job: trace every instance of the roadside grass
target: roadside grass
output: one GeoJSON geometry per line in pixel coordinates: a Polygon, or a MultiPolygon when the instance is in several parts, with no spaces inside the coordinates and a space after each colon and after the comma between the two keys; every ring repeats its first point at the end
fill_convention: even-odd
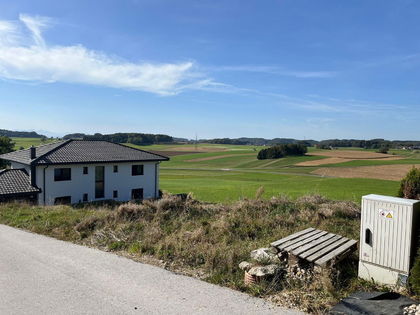
{"type": "Polygon", "coordinates": [[[288,175],[271,173],[267,172],[237,171],[176,170],[162,169],[160,173],[160,185],[163,190],[173,193],[187,193],[192,192],[196,199],[211,202],[234,202],[240,199],[255,197],[255,192],[259,187],[263,186],[265,191],[263,195],[264,198],[270,198],[281,194],[285,194],[293,198],[307,194],[319,193],[329,198],[337,200],[351,200],[359,203],[363,195],[374,193],[394,196],[398,192],[399,182],[393,181],[358,178],[333,178],[310,176],[288,175]]]}
{"type": "Polygon", "coordinates": [[[40,207],[21,204],[0,204],[0,222],[5,224],[62,239],[127,255],[131,258],[149,256],[165,261],[167,268],[193,275],[199,271],[202,279],[217,284],[245,291],[258,296],[270,297],[278,303],[290,307],[289,300],[283,297],[299,296],[299,308],[307,312],[318,313],[324,312],[341,298],[356,289],[377,289],[373,284],[365,285],[357,279],[357,256],[346,260],[344,272],[328,286],[322,286],[322,279],[317,279],[312,283],[299,282],[293,283],[280,279],[274,283],[262,283],[250,289],[243,286],[243,272],[237,267],[241,261],[248,260],[250,251],[260,247],[267,247],[270,242],[311,226],[358,240],[360,207],[352,202],[328,200],[320,196],[306,196],[293,200],[283,196],[266,200],[242,200],[229,205],[203,203],[189,198],[184,202],[178,197],[165,195],[163,199],[156,201],[146,201],[141,204],[130,203],[106,207],[90,205],[80,208],[73,208],[68,206],[40,207]]]}

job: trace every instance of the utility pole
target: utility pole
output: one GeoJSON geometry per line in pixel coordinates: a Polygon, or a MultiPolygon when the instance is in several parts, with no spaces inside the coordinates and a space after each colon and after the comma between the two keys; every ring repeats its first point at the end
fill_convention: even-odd
{"type": "Polygon", "coordinates": [[[197,147],[198,143],[197,132],[195,135],[195,151],[197,151],[197,147]]]}

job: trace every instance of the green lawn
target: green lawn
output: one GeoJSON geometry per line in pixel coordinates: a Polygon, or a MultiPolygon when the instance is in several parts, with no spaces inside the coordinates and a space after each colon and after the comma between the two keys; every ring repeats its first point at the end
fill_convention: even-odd
{"type": "Polygon", "coordinates": [[[339,200],[352,200],[360,203],[361,196],[372,193],[382,194],[394,196],[398,189],[399,182],[373,179],[343,178],[326,178],[320,177],[277,174],[247,171],[224,171],[176,170],[162,169],[160,178],[161,184],[161,188],[172,193],[185,193],[192,192],[197,199],[212,202],[231,202],[243,198],[254,198],[257,190],[260,186],[264,187],[264,197],[267,198],[284,194],[294,198],[306,194],[321,194],[329,198],[339,200]]]}
{"type": "Polygon", "coordinates": [[[34,146],[36,146],[52,142],[57,140],[46,139],[44,142],[41,138],[27,138],[13,137],[12,139],[15,144],[15,150],[19,150],[21,147],[26,148],[28,148],[33,145],[34,146]]]}

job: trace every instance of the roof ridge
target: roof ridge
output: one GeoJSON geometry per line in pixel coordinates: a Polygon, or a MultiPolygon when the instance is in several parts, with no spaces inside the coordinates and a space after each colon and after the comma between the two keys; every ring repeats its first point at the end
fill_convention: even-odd
{"type": "Polygon", "coordinates": [[[168,157],[163,155],[148,151],[132,147],[119,143],[115,143],[107,140],[102,140],[113,144],[116,144],[122,146],[126,148],[128,148],[139,151],[146,153],[147,153],[159,156],[166,159],[170,159],[168,157]]]}
{"type": "Polygon", "coordinates": [[[65,145],[74,140],[71,139],[67,139],[69,140],[65,140],[60,144],[58,145],[54,148],[48,151],[43,154],[42,154],[31,161],[30,164],[31,165],[35,164],[39,160],[45,156],[61,148],[65,145]]]}

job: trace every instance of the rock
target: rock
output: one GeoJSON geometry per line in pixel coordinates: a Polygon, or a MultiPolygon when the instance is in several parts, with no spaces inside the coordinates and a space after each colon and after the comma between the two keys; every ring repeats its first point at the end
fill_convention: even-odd
{"type": "Polygon", "coordinates": [[[264,264],[277,264],[281,262],[277,255],[269,248],[258,248],[260,249],[253,250],[250,255],[253,260],[259,263],[264,264]]]}
{"type": "Polygon", "coordinates": [[[253,267],[247,272],[250,274],[258,277],[271,276],[273,275],[279,270],[279,266],[274,264],[270,264],[272,265],[260,266],[253,267]]]}
{"type": "Polygon", "coordinates": [[[240,269],[245,271],[249,271],[252,267],[252,264],[248,262],[244,261],[240,263],[239,266],[240,269]]]}

